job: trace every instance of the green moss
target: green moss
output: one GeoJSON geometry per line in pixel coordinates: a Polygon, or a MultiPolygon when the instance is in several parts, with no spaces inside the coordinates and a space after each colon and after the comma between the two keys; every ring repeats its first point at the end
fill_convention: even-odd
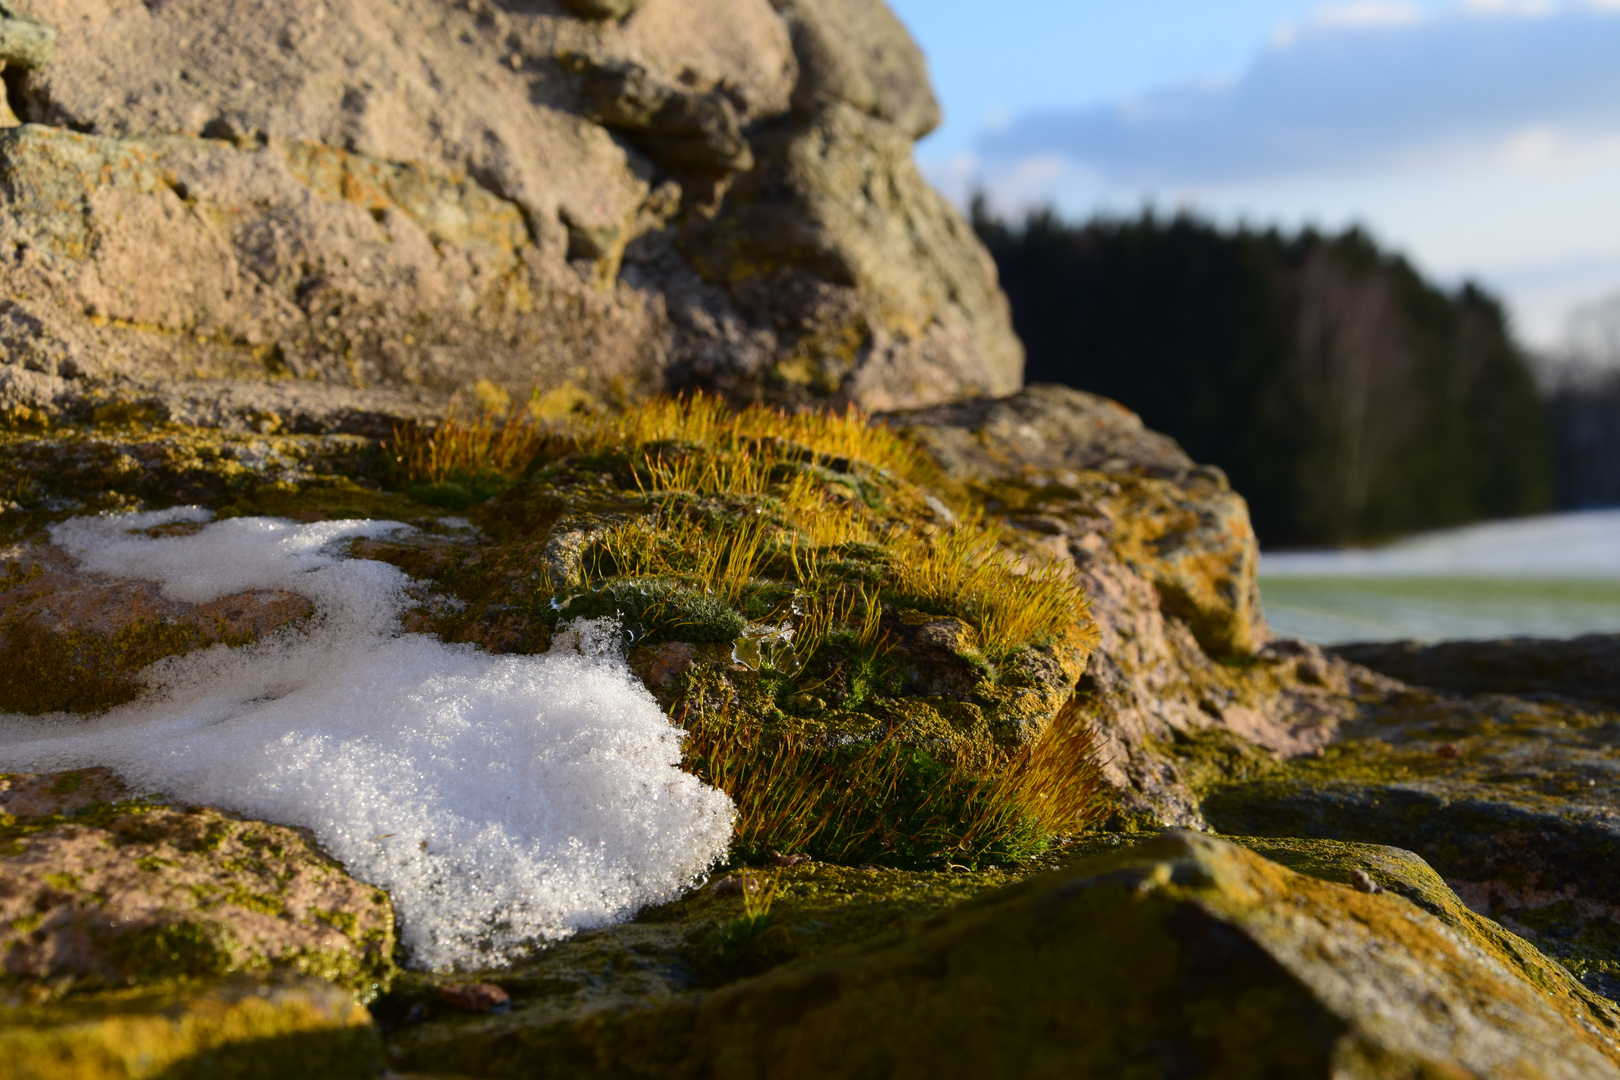
{"type": "Polygon", "coordinates": [[[286,903],[277,897],[251,891],[238,887],[230,891],[225,898],[226,902],[250,911],[272,916],[281,916],[286,910],[286,903]]]}
{"type": "Polygon", "coordinates": [[[1258,779],[1276,773],[1282,766],[1269,752],[1225,728],[1212,727],[1200,730],[1175,731],[1170,741],[1152,746],[1176,762],[1184,779],[1195,794],[1201,795],[1222,785],[1258,779]]]}
{"type": "Polygon", "coordinates": [[[134,674],[157,659],[191,649],[199,637],[194,626],[154,621],[131,623],[111,639],[82,632],[60,634],[40,628],[32,620],[13,617],[0,626],[0,711],[38,715],[51,712],[95,713],[133,700],[143,689],[134,674]]]}
{"type": "Polygon", "coordinates": [[[559,619],[616,617],[637,640],[648,644],[672,640],[702,643],[729,643],[743,633],[746,623],[742,615],[716,596],[703,593],[670,580],[629,578],[609,581],[600,588],[587,591],[568,599],[556,614],[559,619]]]}
{"type": "Polygon", "coordinates": [[[146,929],[124,932],[113,938],[108,947],[109,957],[136,982],[156,982],[170,979],[225,975],[234,968],[231,944],[219,925],[180,921],[146,929]]]}

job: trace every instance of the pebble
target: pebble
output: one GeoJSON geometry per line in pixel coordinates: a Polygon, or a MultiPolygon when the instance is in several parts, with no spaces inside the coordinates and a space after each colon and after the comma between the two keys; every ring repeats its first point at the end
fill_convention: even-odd
{"type": "Polygon", "coordinates": [[[511,1004],[509,995],[501,987],[489,983],[450,984],[440,988],[441,999],[452,1008],[462,1012],[477,1013],[503,1013],[509,1011],[511,1004]]]}
{"type": "Polygon", "coordinates": [[[1351,882],[1356,889],[1363,892],[1376,895],[1384,892],[1383,887],[1378,883],[1365,871],[1359,868],[1355,868],[1350,871],[1351,882]]]}

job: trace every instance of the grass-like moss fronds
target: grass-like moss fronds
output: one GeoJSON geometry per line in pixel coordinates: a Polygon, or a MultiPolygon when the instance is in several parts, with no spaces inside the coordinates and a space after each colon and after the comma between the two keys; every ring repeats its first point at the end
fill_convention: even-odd
{"type": "MultiPolygon", "coordinates": [[[[524,416],[448,418],[423,446],[405,465],[419,483],[501,473],[519,486],[492,504],[494,521],[529,520],[525,506],[556,507],[543,526],[571,539],[564,580],[536,574],[546,620],[616,614],[639,647],[680,641],[697,647],[691,676],[660,675],[666,704],[690,734],[686,765],[734,798],[740,816],[733,852],[746,860],[779,850],[833,861],[915,867],[1017,861],[1040,850],[1052,836],[1083,830],[1097,812],[1100,776],[1090,726],[1072,703],[1050,722],[1068,688],[1059,684],[1013,693],[1023,711],[1012,718],[1004,673],[1023,671],[1031,646],[1072,667],[1094,635],[1083,594],[1066,565],[1033,566],[1014,553],[1000,523],[960,504],[951,512],[926,485],[938,477],[927,454],[858,412],[790,414],[761,407],[733,410],[717,399],[696,395],[647,401],[613,413],[571,417],[550,426],[518,455],[504,454],[501,430],[532,427],[524,416]]],[[[648,670],[661,670],[663,652],[647,650],[648,670]]]]}
{"type": "Polygon", "coordinates": [[[1077,833],[1091,825],[1103,808],[1101,774],[1093,731],[1077,700],[1072,700],[1037,740],[984,766],[961,754],[934,754],[891,737],[863,745],[830,745],[813,737],[729,722],[710,713],[689,721],[688,767],[732,797],[738,813],[733,852],[743,859],[758,859],[772,852],[801,853],[840,863],[873,862],[905,868],[937,867],[946,862],[966,866],[1022,860],[1042,851],[1053,837],[1077,833]]]}
{"type": "Polygon", "coordinates": [[[779,441],[830,459],[863,462],[908,480],[921,481],[933,475],[932,464],[901,436],[886,426],[871,423],[868,416],[852,405],[844,413],[822,412],[789,413],[757,404],[734,411],[723,400],[699,393],[675,398],[656,398],[621,411],[576,422],[568,434],[576,448],[582,452],[631,451],[657,443],[684,443],[730,451],[764,442],[779,441]]]}
{"type": "Polygon", "coordinates": [[[654,512],[621,522],[598,535],[582,568],[586,581],[558,582],[558,587],[599,589],[610,578],[667,578],[737,605],[758,594],[841,597],[840,618],[824,617],[818,632],[865,633],[883,601],[967,620],[992,661],[1034,642],[1055,640],[1085,623],[1085,597],[1063,568],[1029,568],[1007,554],[999,525],[969,511],[941,526],[919,484],[937,475],[928,455],[854,408],[836,413],[790,413],[755,405],[735,411],[718,398],[696,394],[677,398],[657,398],[608,414],[574,417],[542,432],[524,406],[473,415],[454,405],[435,429],[400,428],[390,448],[412,483],[413,496],[451,506],[480,499],[516,481],[538,457],[605,462],[655,506],[654,512]],[[839,591],[854,573],[875,588],[858,607],[839,591]]]}
{"type": "Polygon", "coordinates": [[[614,577],[676,577],[735,602],[758,576],[770,531],[770,522],[757,515],[745,515],[721,529],[713,529],[668,505],[651,518],[638,518],[610,529],[597,539],[586,567],[589,578],[599,581],[614,577]]]}
{"type": "Polygon", "coordinates": [[[545,439],[524,404],[512,404],[505,412],[465,410],[458,399],[453,399],[444,417],[431,429],[412,424],[397,426],[385,449],[413,482],[424,487],[417,493],[430,502],[454,505],[488,497],[518,478],[538,453],[545,439]]]}
{"type": "Polygon", "coordinates": [[[952,529],[934,537],[904,536],[896,543],[892,591],[926,609],[962,612],[973,622],[992,652],[1003,652],[1016,645],[1051,635],[1053,628],[1074,620],[1087,602],[1065,567],[1051,563],[1030,569],[1019,564],[1004,547],[1001,526],[971,514],[952,529]]]}

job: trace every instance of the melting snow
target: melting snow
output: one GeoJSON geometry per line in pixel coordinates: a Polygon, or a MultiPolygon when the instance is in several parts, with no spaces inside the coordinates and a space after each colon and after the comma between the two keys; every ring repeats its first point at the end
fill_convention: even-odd
{"type": "Polygon", "coordinates": [[[496,963],[520,953],[527,944],[628,917],[641,906],[674,897],[725,853],[734,812],[728,797],[680,770],[681,734],[629,670],[611,621],[580,622],[559,633],[551,651],[541,656],[496,656],[398,629],[409,578],[389,564],[343,557],[339,542],[406,531],[398,522],[345,521],[303,525],[275,519],[240,518],[214,523],[206,510],[184,508],[147,514],[72,519],[51,528],[52,539],[92,572],[159,583],[166,597],[197,603],[245,590],[284,589],[316,604],[315,619],[243,648],[215,647],[157,662],[141,674],[149,689],[142,699],[94,718],[0,716],[0,766],[39,769],[107,765],[141,787],[255,817],[307,827],[352,874],[391,892],[413,963],[438,969],[496,963]],[[201,526],[189,535],[143,535],[140,531],[184,522],[201,526]]]}

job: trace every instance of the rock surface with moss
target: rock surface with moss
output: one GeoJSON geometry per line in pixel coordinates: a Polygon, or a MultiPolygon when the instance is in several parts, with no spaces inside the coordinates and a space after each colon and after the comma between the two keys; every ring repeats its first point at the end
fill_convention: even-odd
{"type": "Polygon", "coordinates": [[[1503,696],[1471,698],[1410,689],[1341,731],[1342,741],[1327,748],[1324,756],[1283,763],[1258,762],[1242,776],[1206,771],[1202,807],[1209,822],[1221,831],[1394,843],[1423,855],[1473,908],[1522,934],[1607,996],[1620,994],[1620,880],[1615,873],[1615,854],[1620,847],[1614,750],[1620,743],[1620,715],[1571,701],[1533,701],[1503,696]]]}
{"type": "MultiPolygon", "coordinates": [[[[1612,719],[1597,704],[1424,692],[1267,631],[1254,598],[1255,543],[1238,495],[1115,405],[1076,392],[1036,387],[1004,400],[865,419],[731,410],[707,398],[577,414],[560,424],[455,411],[436,426],[401,424],[389,437],[230,433],[124,412],[50,432],[7,433],[3,629],[9,663],[5,710],[107,709],[142,693],[145,664],[213,643],[239,645],[310,616],[295,596],[247,595],[190,607],[129,584],[79,574],[43,530],[70,515],[199,502],[221,515],[401,519],[415,532],[351,544],[349,555],[393,562],[415,580],[407,628],[495,652],[541,653],[564,618],[613,615],[627,628],[630,665],[688,737],[686,766],[731,793],[740,811],[730,863],[703,888],[619,926],[580,935],[500,970],[436,974],[394,970],[387,904],[335,868],[294,829],[118,793],[110,777],[12,779],[7,836],[10,1024],[33,1054],[68,1039],[93,1058],[101,1023],[136,1032],[154,1007],[219,1011],[232,972],[276,984],[276,971],[316,974],[371,1002],[392,1069],[487,1076],[705,1073],[879,1068],[1023,1075],[1047,1062],[1094,1075],[1276,1067],[1292,1075],[1611,1074],[1614,1067],[1613,939],[1607,744],[1612,719]],[[1165,823],[1243,834],[1249,853],[1197,837],[1151,840],[1165,823]],[[502,1015],[468,1014],[469,1002],[502,1002],[502,1015]]],[[[230,1045],[335,1046],[350,1022],[330,1012],[303,1035],[203,1023],[175,1060],[234,1076],[230,1045]]]]}
{"type": "MultiPolygon", "coordinates": [[[[660,922],[562,948],[508,982],[521,1005],[505,1017],[428,1019],[391,1038],[387,1057],[394,1068],[491,1076],[1078,1076],[1283,1075],[1294,1077],[1501,1076],[1604,1077],[1620,1066],[1620,1012],[1523,942],[1463,907],[1421,860],[1399,850],[1353,845],[1252,842],[1262,855],[1207,836],[1174,834],[1139,846],[1099,837],[1052,872],[999,888],[985,881],[887,882],[838,870],[794,872],[768,916],[739,932],[736,920],[684,941],[660,922]],[[590,988],[614,952],[637,957],[640,970],[615,996],[590,988]],[[727,985],[707,987],[743,932],[751,938],[727,985]],[[780,966],[752,978],[735,978],[771,958],[780,966]],[[795,939],[841,938],[840,947],[816,948],[795,939]],[[874,908],[887,909],[874,926],[861,924],[874,908]]],[[[707,897],[681,915],[700,934],[707,897]]]]}
{"type": "Polygon", "coordinates": [[[348,988],[366,1001],[385,989],[393,973],[394,921],[387,894],[351,879],[300,831],[267,823],[241,821],[207,808],[170,806],[131,795],[104,769],[40,776],[0,775],[0,992],[50,1000],[71,993],[279,969],[316,975],[348,988]]]}
{"type": "Polygon", "coordinates": [[[1273,639],[1260,611],[1257,580],[1258,546],[1241,496],[1231,490],[1220,470],[1196,465],[1174,442],[1143,427],[1139,418],[1113,402],[1063,387],[1035,385],[1011,397],[891,415],[888,420],[925,445],[957,491],[1007,520],[1009,541],[1030,559],[1059,561],[1082,583],[1100,639],[1078,688],[1092,706],[1121,822],[1202,826],[1186,755],[1171,750],[1176,744],[1212,740],[1267,759],[1313,753],[1335,739],[1339,724],[1388,697],[1398,685],[1303,642],[1273,639]]]}

